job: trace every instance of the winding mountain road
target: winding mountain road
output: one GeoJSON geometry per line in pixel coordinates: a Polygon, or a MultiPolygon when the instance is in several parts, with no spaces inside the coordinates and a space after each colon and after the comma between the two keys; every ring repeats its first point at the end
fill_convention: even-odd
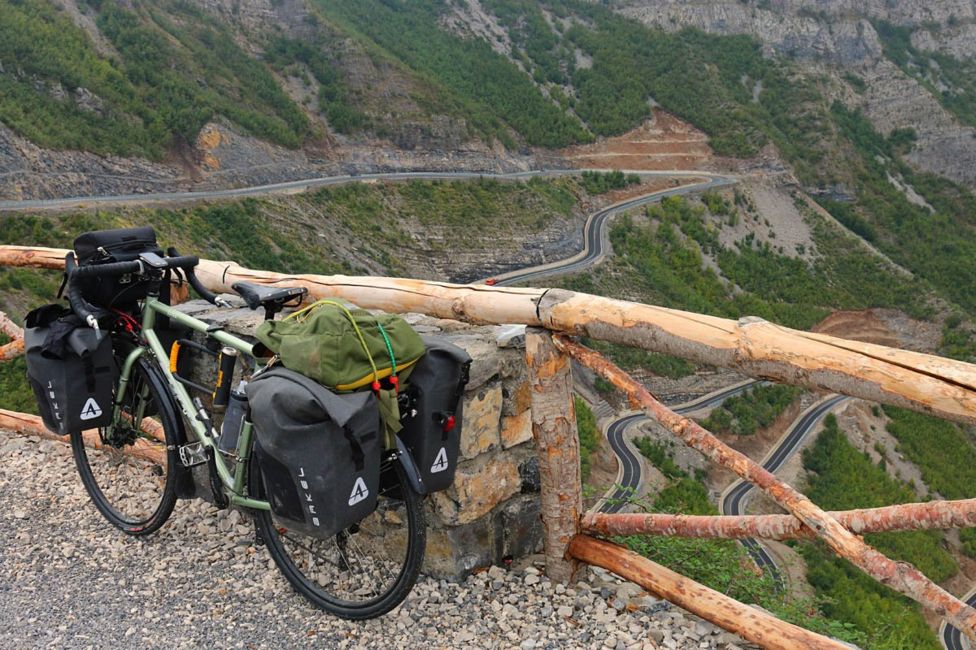
{"type": "MultiPolygon", "coordinates": [[[[263,196],[277,194],[295,194],[322,187],[374,181],[447,180],[476,179],[480,178],[500,180],[523,180],[535,177],[554,177],[581,174],[586,169],[562,169],[558,170],[540,170],[505,173],[455,172],[401,172],[327,176],[231,189],[90,196],[50,199],[0,200],[0,211],[52,211],[98,207],[117,207],[129,205],[174,204],[206,200],[213,200],[263,196]]],[[[687,171],[625,171],[644,177],[679,178],[709,178],[723,185],[735,182],[731,178],[707,172],[687,171]]]]}
{"type": "MultiPolygon", "coordinates": [[[[832,410],[850,398],[840,395],[831,395],[819,401],[809,408],[799,417],[762,462],[762,467],[774,474],[792,455],[802,443],[812,428],[832,410]]],[[[720,510],[723,515],[738,515],[743,514],[749,493],[755,488],[752,484],[740,479],[728,487],[719,499],[720,510]]],[[[755,539],[747,538],[741,542],[757,566],[772,575],[781,588],[785,588],[784,579],[772,556],[762,544],[755,539]]]]}
{"type": "MultiPolygon", "coordinates": [[[[627,500],[637,489],[642,481],[641,463],[634,450],[625,440],[624,434],[629,427],[647,418],[641,413],[624,415],[609,425],[606,434],[611,448],[618,458],[619,467],[617,483],[596,506],[601,513],[618,513],[627,504],[627,500]]],[[[775,472],[785,463],[801,444],[814,426],[832,410],[849,398],[839,395],[830,395],[811,406],[797,419],[763,461],[762,466],[770,472],[775,472]]],[[[762,382],[748,381],[710,394],[696,400],[672,407],[673,411],[682,415],[701,409],[716,406],[728,398],[743,392],[762,382]]],[[[720,497],[719,508],[723,515],[742,515],[749,494],[755,486],[740,479],[728,487],[720,497]]],[[[785,587],[782,575],[769,552],[756,539],[745,539],[741,542],[757,566],[774,577],[781,587],[785,587]]]]}
{"type": "MultiPolygon", "coordinates": [[[[947,650],[970,650],[970,645],[958,629],[943,620],[940,629],[940,640],[947,650]]],[[[976,607],[976,588],[967,594],[963,599],[966,604],[972,607],[976,607]]]]}
{"type": "Polygon", "coordinates": [[[495,286],[508,285],[558,274],[580,271],[598,262],[605,256],[608,242],[606,226],[610,218],[622,212],[644,205],[660,201],[666,197],[706,191],[715,188],[730,185],[736,182],[733,178],[715,175],[691,174],[692,177],[708,177],[706,181],[658,191],[620,202],[602,209],[588,217],[584,230],[584,246],[581,252],[569,258],[551,263],[497,275],[495,286]]]}
{"type": "MultiPolygon", "coordinates": [[[[628,498],[634,494],[643,480],[641,469],[642,465],[636,452],[626,441],[624,435],[629,427],[647,419],[643,413],[636,413],[621,417],[608,426],[606,434],[612,450],[618,459],[618,474],[615,486],[594,507],[603,513],[617,513],[626,505],[628,498]]],[[[683,415],[701,409],[715,406],[732,396],[745,391],[760,382],[749,380],[676,406],[671,408],[676,412],[683,415]]]]}

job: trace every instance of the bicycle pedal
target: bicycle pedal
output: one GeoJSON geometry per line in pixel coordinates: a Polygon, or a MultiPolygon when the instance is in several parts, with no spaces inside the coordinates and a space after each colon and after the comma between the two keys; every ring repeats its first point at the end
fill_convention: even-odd
{"type": "Polygon", "coordinates": [[[179,454],[182,465],[188,468],[203,464],[208,462],[208,458],[205,445],[201,442],[193,442],[179,447],[179,454]]]}

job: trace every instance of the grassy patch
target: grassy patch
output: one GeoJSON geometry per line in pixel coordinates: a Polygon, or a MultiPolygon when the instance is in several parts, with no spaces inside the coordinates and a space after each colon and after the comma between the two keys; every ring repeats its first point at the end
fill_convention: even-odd
{"type": "MultiPolygon", "coordinates": [[[[800,548],[808,566],[807,580],[825,600],[822,609],[827,616],[854,625],[868,637],[870,647],[891,648],[940,648],[933,632],[928,628],[916,604],[875,581],[819,544],[803,543],[800,548]]],[[[803,453],[803,465],[810,473],[806,494],[823,508],[835,510],[878,506],[917,501],[917,495],[906,485],[892,478],[851,445],[831,414],[825,421],[825,427],[813,446],[803,453]]],[[[944,581],[959,569],[943,547],[943,534],[939,531],[914,531],[902,533],[884,533],[865,536],[868,542],[890,557],[910,562],[936,582],[944,581]]]]}
{"type": "Polygon", "coordinates": [[[884,406],[884,411],[890,420],[886,428],[899,442],[897,450],[920,469],[923,480],[928,487],[946,499],[964,499],[976,496],[976,449],[973,445],[971,435],[954,423],[900,408],[884,406]]]}
{"type": "Polygon", "coordinates": [[[751,435],[761,428],[769,426],[803,391],[795,386],[779,385],[762,385],[750,389],[741,394],[728,398],[719,406],[712,410],[708,417],[701,422],[702,426],[710,431],[717,433],[739,435],[751,435]]]}
{"type": "Polygon", "coordinates": [[[504,56],[495,52],[488,43],[480,39],[463,39],[441,28],[440,23],[445,7],[434,0],[420,0],[393,4],[379,0],[344,0],[337,2],[317,1],[317,6],[326,17],[366,43],[406,65],[435,84],[437,93],[452,95],[460,114],[480,131],[509,145],[514,145],[510,132],[518,133],[531,145],[558,146],[591,139],[582,124],[540,93],[530,78],[504,56]]]}
{"type": "MultiPolygon", "coordinates": [[[[743,602],[759,604],[779,617],[817,632],[863,645],[866,637],[850,624],[827,619],[820,612],[823,602],[789,598],[777,591],[775,582],[757,569],[742,546],[734,541],[651,536],[628,536],[617,540],[632,550],[697,581],[743,602]]],[[[676,479],[657,495],[649,509],[654,512],[718,515],[716,507],[709,502],[707,490],[701,482],[683,475],[677,475],[676,479]]]]}
{"type": "Polygon", "coordinates": [[[809,217],[820,256],[812,262],[787,256],[748,235],[730,248],[719,242],[718,229],[722,222],[707,222],[704,209],[681,197],[669,197],[646,210],[647,221],[624,215],[611,225],[610,236],[616,255],[594,271],[561,280],[566,288],[696,312],[735,318],[750,315],[804,330],[823,319],[832,310],[885,306],[899,308],[916,317],[930,316],[926,283],[897,275],[876,256],[866,255],[857,241],[827,225],[812,213],[809,217]],[[703,260],[706,253],[714,257],[724,278],[733,281],[738,291],[703,260]]]}
{"type": "Polygon", "coordinates": [[[640,183],[640,177],[635,174],[630,174],[626,175],[622,172],[618,170],[607,172],[584,171],[582,175],[582,184],[584,189],[591,195],[599,195],[616,189],[620,189],[640,183]]]}
{"type": "Polygon", "coordinates": [[[574,401],[580,448],[581,474],[584,482],[588,479],[591,469],[591,458],[598,445],[600,433],[593,413],[585,401],[576,395],[574,401]]]}
{"type": "Polygon", "coordinates": [[[652,463],[666,478],[673,479],[686,477],[689,475],[675,463],[671,449],[673,444],[666,444],[659,442],[655,442],[646,436],[633,440],[640,453],[652,463]]]}
{"type": "Polygon", "coordinates": [[[249,56],[236,43],[227,28],[189,3],[173,2],[124,8],[115,2],[88,2],[96,12],[96,24],[119,55],[110,59],[98,54],[84,32],[50,3],[39,0],[0,0],[0,61],[5,71],[0,77],[0,120],[41,146],[160,158],[171,145],[193,141],[205,123],[220,114],[254,135],[292,148],[301,144],[310,126],[303,112],[285,94],[265,64],[249,56]]]}

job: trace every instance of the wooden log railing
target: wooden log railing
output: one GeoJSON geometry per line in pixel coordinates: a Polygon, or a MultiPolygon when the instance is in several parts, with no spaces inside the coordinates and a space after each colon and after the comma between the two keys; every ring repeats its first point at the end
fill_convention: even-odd
{"type": "Polygon", "coordinates": [[[0,346],[0,361],[4,361],[15,358],[23,353],[24,347],[24,333],[21,327],[14,322],[4,313],[0,311],[0,331],[8,337],[10,341],[0,346]]]}
{"type": "MultiPolygon", "coordinates": [[[[523,323],[532,327],[526,335],[526,356],[532,393],[533,434],[539,450],[547,571],[554,580],[569,581],[579,561],[604,567],[756,643],[770,648],[841,648],[841,644],[782,622],[697,584],[624,549],[586,534],[657,534],[708,537],[816,537],[871,576],[923,604],[976,640],[976,612],[907,564],[894,562],[867,545],[858,535],[870,531],[976,526],[976,500],[914,504],[847,512],[828,513],[746,457],[730,449],[698,425],[668,410],[638,383],[598,355],[564,336],[577,334],[732,369],[751,377],[829,391],[906,408],[963,423],[976,423],[976,366],[948,359],[781,327],[758,319],[731,320],[561,290],[503,288],[403,279],[281,274],[244,268],[232,262],[202,261],[196,273],[209,290],[227,292],[238,279],[265,284],[306,286],[314,298],[330,297],[348,300],[362,307],[395,312],[411,312],[481,324],[523,323]],[[573,414],[569,356],[590,367],[625,391],[634,403],[690,446],[759,487],[791,514],[756,517],[691,517],[680,515],[581,515],[578,445],[573,414]]],[[[66,250],[0,245],[0,265],[62,269],[66,250]]]]}
{"type": "MultiPolygon", "coordinates": [[[[587,513],[581,519],[581,532],[610,536],[623,536],[644,534],[698,538],[742,539],[755,537],[772,540],[813,539],[817,534],[794,515],[703,516],[676,514],[619,514],[587,513]]],[[[976,499],[915,503],[826,513],[854,534],[903,531],[976,527],[976,499]]]]}

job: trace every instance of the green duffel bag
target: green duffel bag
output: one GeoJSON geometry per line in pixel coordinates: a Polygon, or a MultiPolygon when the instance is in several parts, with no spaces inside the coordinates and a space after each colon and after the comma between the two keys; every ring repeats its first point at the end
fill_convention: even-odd
{"type": "Polygon", "coordinates": [[[371,386],[375,389],[382,380],[393,377],[412,367],[425,351],[425,346],[420,336],[400,316],[388,314],[375,315],[359,308],[348,308],[337,301],[321,300],[278,321],[265,321],[256,331],[257,339],[278,356],[284,366],[317,381],[328,388],[341,392],[352,391],[371,386]]]}
{"type": "Polygon", "coordinates": [[[385,448],[394,448],[394,435],[402,429],[397,399],[400,386],[425,352],[425,344],[418,334],[399,316],[387,314],[377,316],[358,308],[348,308],[337,301],[321,300],[278,321],[266,321],[255,331],[257,339],[278,356],[284,367],[304,375],[337,392],[350,392],[366,388],[371,389],[377,397],[384,427],[383,440],[385,448]]]}

